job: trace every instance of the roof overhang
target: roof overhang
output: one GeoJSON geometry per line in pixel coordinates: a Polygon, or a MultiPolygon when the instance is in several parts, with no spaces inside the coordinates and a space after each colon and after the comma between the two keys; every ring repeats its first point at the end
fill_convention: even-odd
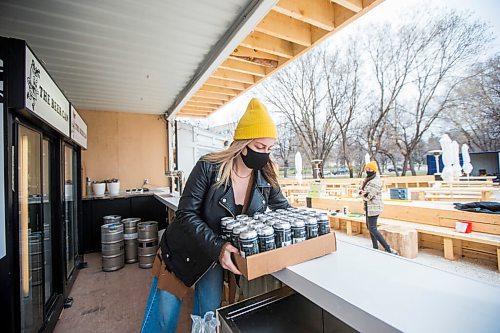
{"type": "MultiPolygon", "coordinates": [[[[253,20],[236,33],[224,49],[203,75],[196,79],[194,83],[186,87],[176,101],[167,112],[169,119],[176,116],[197,117],[207,117],[230,101],[242,94],[293,60],[317,45],[325,39],[357,19],[384,0],[280,0],[272,8],[259,22],[253,20]],[[252,24],[253,28],[247,29],[252,24]]],[[[254,17],[260,17],[260,13],[254,17]]]]}

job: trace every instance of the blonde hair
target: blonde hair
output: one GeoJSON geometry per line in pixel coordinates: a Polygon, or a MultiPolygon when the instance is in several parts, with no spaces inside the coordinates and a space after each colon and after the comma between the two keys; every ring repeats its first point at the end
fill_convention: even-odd
{"type": "MultiPolygon", "coordinates": [[[[228,148],[222,151],[210,153],[202,157],[203,160],[213,163],[219,164],[217,176],[217,182],[213,185],[217,187],[223,186],[228,187],[235,161],[235,160],[243,150],[253,139],[248,139],[246,140],[236,140],[232,142],[228,148]]],[[[277,185],[277,166],[275,162],[270,159],[265,165],[261,170],[261,171],[268,182],[273,186],[277,185]]]]}

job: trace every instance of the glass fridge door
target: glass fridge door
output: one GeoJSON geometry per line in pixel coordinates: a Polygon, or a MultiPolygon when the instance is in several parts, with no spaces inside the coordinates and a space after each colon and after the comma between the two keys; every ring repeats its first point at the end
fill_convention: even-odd
{"type": "Polygon", "coordinates": [[[41,153],[41,134],[19,124],[18,129],[18,143],[17,147],[18,161],[18,194],[19,216],[19,240],[20,284],[21,326],[21,332],[37,332],[43,326],[43,307],[44,303],[43,286],[43,232],[40,227],[42,218],[41,153]]]}
{"type": "Polygon", "coordinates": [[[53,143],[47,139],[42,139],[42,171],[43,175],[42,180],[43,200],[43,232],[44,254],[44,276],[45,280],[44,284],[45,288],[44,295],[45,295],[44,300],[46,304],[47,304],[54,293],[53,282],[53,271],[52,248],[52,216],[51,193],[51,168],[53,143]]]}
{"type": "Polygon", "coordinates": [[[76,197],[76,154],[73,148],[69,145],[65,145],[64,150],[64,199],[64,216],[65,236],[66,258],[66,264],[67,280],[71,277],[75,267],[75,259],[78,253],[77,244],[78,237],[77,236],[77,219],[76,215],[77,211],[76,206],[77,202],[76,197]]]}

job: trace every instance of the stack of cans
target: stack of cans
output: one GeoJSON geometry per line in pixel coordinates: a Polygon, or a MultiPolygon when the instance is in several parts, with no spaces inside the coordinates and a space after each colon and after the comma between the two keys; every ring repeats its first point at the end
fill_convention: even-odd
{"type": "Polygon", "coordinates": [[[220,222],[222,238],[230,242],[239,249],[242,257],[246,257],[294,244],[326,234],[330,233],[329,219],[326,213],[319,213],[315,211],[290,207],[286,209],[280,209],[263,213],[256,213],[253,217],[243,214],[232,217],[223,217],[220,222]]]}

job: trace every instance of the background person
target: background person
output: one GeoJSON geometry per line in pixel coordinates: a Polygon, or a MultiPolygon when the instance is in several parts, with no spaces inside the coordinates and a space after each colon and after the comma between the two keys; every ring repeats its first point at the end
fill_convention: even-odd
{"type": "Polygon", "coordinates": [[[373,248],[378,250],[378,242],[380,242],[384,248],[386,252],[398,254],[395,250],[391,248],[377,228],[377,223],[379,215],[383,212],[382,189],[382,182],[378,173],[378,167],[376,161],[371,161],[365,165],[366,176],[359,191],[359,194],[364,201],[364,207],[366,218],[366,225],[369,231],[372,242],[373,248]]]}

